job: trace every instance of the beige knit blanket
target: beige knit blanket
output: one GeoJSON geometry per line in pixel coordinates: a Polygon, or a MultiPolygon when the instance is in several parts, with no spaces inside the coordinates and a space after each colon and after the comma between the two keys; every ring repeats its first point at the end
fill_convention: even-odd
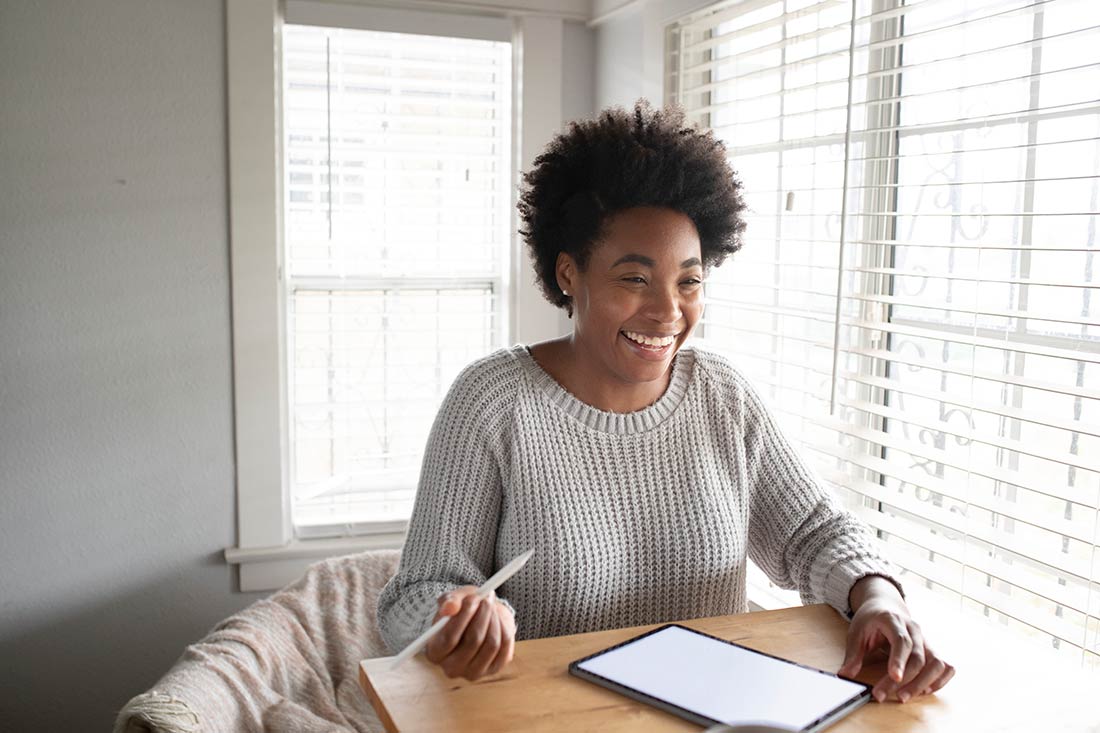
{"type": "Polygon", "coordinates": [[[358,664],[362,659],[388,654],[375,623],[377,595],[397,568],[400,551],[385,550],[326,560],[312,565],[302,579],[219,623],[205,638],[187,647],[182,656],[152,689],[132,699],[119,713],[113,733],[182,733],[234,731],[357,733],[383,730],[358,682],[358,664]]]}

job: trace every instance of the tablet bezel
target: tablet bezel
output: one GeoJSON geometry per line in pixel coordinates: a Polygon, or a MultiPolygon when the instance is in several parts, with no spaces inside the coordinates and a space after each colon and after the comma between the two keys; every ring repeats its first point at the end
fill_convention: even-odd
{"type": "Polygon", "coordinates": [[[571,662],[567,668],[570,674],[701,725],[709,726],[725,722],[704,715],[643,692],[579,667],[583,663],[649,636],[674,627],[763,656],[819,674],[838,678],[863,686],[864,689],[799,730],[799,733],[816,733],[869,701],[871,697],[872,685],[831,673],[764,652],[676,623],[669,623],[656,628],[571,662]]]}

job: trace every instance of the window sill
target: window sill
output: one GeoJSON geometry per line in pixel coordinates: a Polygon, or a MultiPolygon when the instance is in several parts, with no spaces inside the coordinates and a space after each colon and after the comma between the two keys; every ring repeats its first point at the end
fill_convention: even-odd
{"type": "Polygon", "coordinates": [[[403,546],[405,531],[386,531],[358,536],[322,539],[293,540],[284,546],[253,548],[226,548],[225,553],[226,563],[240,567],[240,592],[275,591],[300,578],[311,564],[327,558],[378,549],[399,549],[403,546]]]}

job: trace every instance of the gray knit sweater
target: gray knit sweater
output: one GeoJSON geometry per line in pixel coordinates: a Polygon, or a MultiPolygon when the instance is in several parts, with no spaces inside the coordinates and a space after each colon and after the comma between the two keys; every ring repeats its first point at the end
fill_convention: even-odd
{"type": "Polygon", "coordinates": [[[537,364],[526,346],[514,346],[474,362],[459,375],[441,407],[428,440],[418,490],[399,569],[378,598],[380,634],[394,653],[405,646],[431,623],[438,595],[459,585],[480,585],[503,564],[531,547],[535,552],[525,567],[497,591],[515,613],[518,640],[747,611],[746,556],[751,557],[778,586],[798,589],[804,602],[826,602],[847,615],[849,590],[856,580],[870,574],[893,575],[889,564],[877,553],[864,526],[837,503],[787,441],[752,386],[726,358],[699,348],[683,348],[674,359],[670,385],[658,401],[640,411],[622,414],[601,411],[574,398],[537,364]]]}

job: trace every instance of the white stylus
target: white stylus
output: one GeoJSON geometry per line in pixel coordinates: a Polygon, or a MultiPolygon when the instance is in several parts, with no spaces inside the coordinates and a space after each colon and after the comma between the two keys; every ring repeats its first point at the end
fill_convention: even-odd
{"type": "MultiPolygon", "coordinates": [[[[512,560],[503,567],[477,589],[476,594],[479,598],[485,599],[498,587],[520,570],[532,555],[535,550],[531,549],[512,560]]],[[[395,669],[406,660],[418,653],[427,643],[431,637],[446,625],[452,616],[444,616],[411,643],[395,657],[389,668],[391,670],[395,669]]]]}

